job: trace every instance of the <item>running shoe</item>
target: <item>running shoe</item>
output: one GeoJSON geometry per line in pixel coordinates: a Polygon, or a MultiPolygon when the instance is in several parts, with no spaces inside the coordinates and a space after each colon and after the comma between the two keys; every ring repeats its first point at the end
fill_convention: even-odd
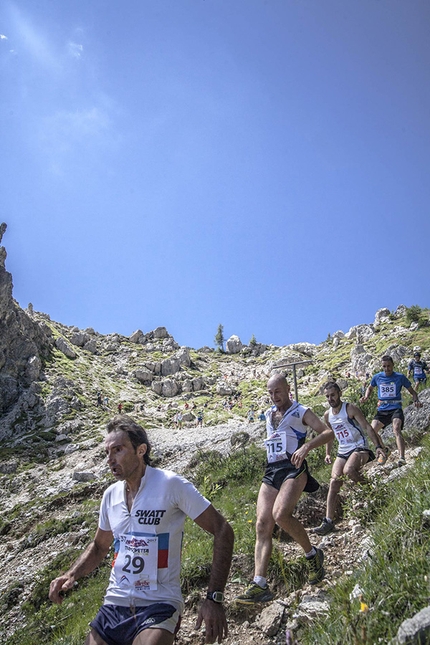
{"type": "Polygon", "coordinates": [[[400,458],[397,463],[398,467],[401,467],[406,465],[406,460],[404,458],[400,458]]]}
{"type": "Polygon", "coordinates": [[[385,464],[387,460],[390,453],[390,449],[388,447],[384,447],[383,450],[385,454],[386,455],[380,455],[378,458],[378,464],[383,465],[385,464]]]}
{"type": "Polygon", "coordinates": [[[322,550],[316,547],[316,555],[311,558],[307,559],[308,569],[309,570],[308,579],[309,584],[315,585],[322,581],[325,575],[325,571],[323,565],[324,558],[324,554],[322,550]]]}
{"type": "Polygon", "coordinates": [[[255,603],[267,602],[273,599],[274,595],[270,590],[268,586],[264,588],[253,582],[246,590],[244,594],[235,598],[235,601],[240,604],[251,605],[255,603]]]}
{"type": "Polygon", "coordinates": [[[320,536],[324,536],[334,531],[334,523],[331,521],[324,518],[321,524],[317,527],[311,530],[312,533],[320,536]]]}

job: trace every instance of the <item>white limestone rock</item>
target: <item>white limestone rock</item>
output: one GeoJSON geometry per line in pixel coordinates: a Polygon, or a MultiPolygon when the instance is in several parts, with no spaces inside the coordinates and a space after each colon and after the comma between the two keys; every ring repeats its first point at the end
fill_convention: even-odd
{"type": "Polygon", "coordinates": [[[226,352],[229,354],[235,354],[240,353],[243,347],[243,345],[240,339],[237,335],[232,335],[226,342],[226,352]]]}

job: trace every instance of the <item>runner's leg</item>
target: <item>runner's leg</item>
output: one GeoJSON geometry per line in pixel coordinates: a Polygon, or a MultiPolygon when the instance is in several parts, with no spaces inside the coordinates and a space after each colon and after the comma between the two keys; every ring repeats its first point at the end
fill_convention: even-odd
{"type": "Polygon", "coordinates": [[[395,436],[396,442],[397,447],[399,452],[399,458],[404,460],[405,456],[405,442],[402,433],[402,424],[401,419],[395,417],[392,421],[393,432],[395,436]]]}
{"type": "Polygon", "coordinates": [[[138,634],[136,638],[133,641],[133,645],[171,645],[174,641],[175,635],[167,630],[161,629],[151,628],[147,628],[138,634]]]}
{"type": "Polygon", "coordinates": [[[255,552],[255,576],[259,576],[266,577],[268,565],[272,550],[272,533],[274,528],[275,522],[273,518],[273,506],[278,495],[278,491],[273,487],[269,486],[268,484],[262,483],[260,489],[257,502],[256,537],[255,552]]]}
{"type": "Polygon", "coordinates": [[[379,431],[384,428],[384,424],[377,420],[378,419],[374,419],[371,421],[371,425],[375,433],[378,443],[378,445],[382,446],[382,440],[379,434],[379,431]]]}
{"type": "Polygon", "coordinates": [[[327,508],[326,515],[327,519],[334,520],[337,498],[343,483],[342,477],[346,463],[346,460],[342,458],[336,457],[335,461],[333,464],[327,500],[327,508]]]}
{"type": "Polygon", "coordinates": [[[273,517],[276,523],[287,533],[304,549],[305,553],[309,553],[312,549],[307,533],[303,526],[293,515],[295,508],[307,482],[307,476],[304,472],[303,474],[294,479],[288,479],[284,481],[282,485],[273,507],[273,517]]]}
{"type": "Polygon", "coordinates": [[[91,631],[88,635],[85,642],[85,645],[107,645],[106,643],[97,632],[93,629],[91,629],[91,631]]]}
{"type": "Polygon", "coordinates": [[[344,469],[344,474],[349,477],[353,481],[362,483],[366,480],[364,476],[362,471],[362,467],[368,462],[369,458],[369,453],[366,451],[359,452],[354,452],[348,459],[344,469]]]}

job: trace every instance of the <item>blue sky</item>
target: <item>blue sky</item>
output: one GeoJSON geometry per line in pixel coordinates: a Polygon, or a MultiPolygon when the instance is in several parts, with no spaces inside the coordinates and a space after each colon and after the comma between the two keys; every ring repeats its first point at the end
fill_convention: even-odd
{"type": "Polygon", "coordinates": [[[8,253],[6,266],[14,278],[14,296],[24,308],[29,303],[64,324],[129,335],[138,328],[147,331],[164,325],[182,346],[212,346],[219,322],[226,337],[236,333],[246,344],[254,333],[257,341],[279,345],[302,341],[319,343],[331,332],[372,320],[378,307],[429,306],[430,102],[430,3],[425,0],[96,0],[3,0],[0,11],[0,205],[0,219],[9,225],[3,241],[8,253]]]}

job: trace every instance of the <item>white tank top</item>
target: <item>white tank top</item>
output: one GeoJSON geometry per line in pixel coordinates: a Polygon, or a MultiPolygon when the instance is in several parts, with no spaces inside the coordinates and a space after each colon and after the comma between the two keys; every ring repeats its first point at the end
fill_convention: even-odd
{"type": "Polygon", "coordinates": [[[347,411],[347,403],[343,402],[341,409],[337,414],[334,414],[331,408],[328,416],[328,420],[335,434],[336,438],[339,442],[339,454],[346,454],[357,448],[368,449],[368,443],[367,438],[363,431],[356,421],[348,416],[347,411]]]}

